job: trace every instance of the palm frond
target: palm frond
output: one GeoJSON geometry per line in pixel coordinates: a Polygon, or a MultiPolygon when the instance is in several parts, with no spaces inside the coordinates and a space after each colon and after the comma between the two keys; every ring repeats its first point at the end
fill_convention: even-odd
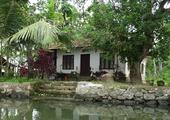
{"type": "Polygon", "coordinates": [[[23,41],[27,42],[25,41],[31,41],[29,40],[36,42],[34,43],[48,44],[53,42],[59,39],[58,38],[59,31],[57,27],[53,26],[48,23],[44,21],[39,21],[26,27],[22,29],[11,37],[10,40],[11,41],[23,41]]]}

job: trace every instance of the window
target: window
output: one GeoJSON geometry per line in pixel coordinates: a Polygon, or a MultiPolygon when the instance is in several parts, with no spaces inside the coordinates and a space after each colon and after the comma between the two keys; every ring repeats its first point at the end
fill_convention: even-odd
{"type": "Polygon", "coordinates": [[[63,58],[63,69],[74,69],[74,55],[64,55],[63,58]]]}
{"type": "Polygon", "coordinates": [[[101,53],[100,56],[100,69],[113,69],[114,67],[114,59],[112,58],[110,59],[104,56],[105,55],[101,53]]]}

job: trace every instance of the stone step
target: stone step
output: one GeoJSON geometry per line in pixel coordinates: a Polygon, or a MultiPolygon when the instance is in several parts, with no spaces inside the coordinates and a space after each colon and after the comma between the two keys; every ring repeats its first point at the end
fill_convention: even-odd
{"type": "Polygon", "coordinates": [[[38,89],[38,91],[36,92],[41,93],[49,94],[62,95],[70,95],[75,94],[75,91],[71,90],[53,90],[49,89],[51,90],[47,89],[38,89]]]}
{"type": "Polygon", "coordinates": [[[73,81],[56,81],[48,83],[51,84],[53,86],[77,86],[77,82],[73,81]]]}
{"type": "Polygon", "coordinates": [[[79,81],[89,81],[91,78],[88,76],[80,76],[79,79],[79,81]]]}
{"type": "Polygon", "coordinates": [[[37,96],[42,97],[52,97],[65,98],[72,98],[76,95],[74,94],[53,94],[49,93],[51,94],[47,93],[41,93],[43,94],[38,93],[40,94],[33,96],[35,97],[39,97],[37,96]]]}
{"type": "Polygon", "coordinates": [[[74,96],[76,91],[77,83],[78,82],[72,81],[56,81],[52,82],[48,82],[41,84],[37,85],[36,87],[36,91],[39,97],[40,96],[46,96],[62,98],[70,98],[74,96]]]}
{"type": "Polygon", "coordinates": [[[38,87],[41,89],[49,89],[62,90],[75,90],[76,88],[76,86],[61,86],[47,85],[42,85],[38,87]]]}
{"type": "MultiPolygon", "coordinates": [[[[64,101],[74,101],[76,100],[72,97],[73,98],[60,97],[46,96],[44,97],[34,97],[31,99],[36,100],[51,100],[64,101]]],[[[77,101],[78,101],[78,100],[77,99],[77,101]]]]}

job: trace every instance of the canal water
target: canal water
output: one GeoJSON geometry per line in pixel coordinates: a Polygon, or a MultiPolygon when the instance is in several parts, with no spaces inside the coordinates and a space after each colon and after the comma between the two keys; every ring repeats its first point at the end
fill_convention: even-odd
{"type": "Polygon", "coordinates": [[[42,100],[44,101],[34,101],[26,100],[22,101],[14,100],[0,100],[0,120],[170,120],[170,110],[167,106],[167,108],[153,107],[133,106],[113,105],[106,105],[78,102],[72,102],[52,101],[47,100],[49,101],[42,100]]]}

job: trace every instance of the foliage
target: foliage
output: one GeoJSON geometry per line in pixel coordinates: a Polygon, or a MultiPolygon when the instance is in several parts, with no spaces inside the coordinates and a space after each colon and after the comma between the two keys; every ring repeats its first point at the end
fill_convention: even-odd
{"type": "Polygon", "coordinates": [[[11,35],[12,34],[13,34],[19,30],[17,29],[21,29],[22,27],[22,25],[24,25],[26,20],[25,20],[27,13],[26,15],[25,9],[26,11],[26,6],[27,0],[0,0],[0,29],[0,35],[1,39],[3,37],[7,37],[11,35]]]}
{"type": "MultiPolygon", "coordinates": [[[[105,51],[105,48],[107,52],[109,48],[111,52],[112,52],[120,55],[122,59],[124,59],[128,58],[128,60],[136,61],[143,60],[147,55],[151,55],[149,50],[156,48],[152,45],[156,45],[160,42],[154,43],[156,42],[152,40],[152,34],[156,35],[156,38],[164,37],[166,37],[158,31],[166,30],[165,29],[165,24],[164,24],[168,18],[166,18],[166,14],[162,13],[157,10],[153,16],[150,10],[151,10],[153,6],[152,5],[149,1],[137,2],[139,1],[125,1],[127,0],[124,1],[120,3],[122,7],[116,9],[115,10],[111,4],[99,4],[101,3],[94,4],[94,7],[92,8],[93,12],[94,13],[92,18],[91,23],[95,32],[94,33],[95,37],[97,37],[94,41],[96,46],[102,47],[105,51]]],[[[163,40],[167,41],[168,45],[168,37],[166,40],[162,39],[158,39],[162,42],[163,40]]]]}
{"type": "Polygon", "coordinates": [[[155,82],[162,80],[168,85],[170,85],[170,73],[169,75],[170,71],[170,63],[169,59],[161,62],[163,63],[162,66],[163,66],[161,71],[160,69],[159,71],[159,64],[157,59],[154,66],[153,58],[152,60],[151,57],[148,61],[146,69],[147,70],[146,73],[146,79],[149,81],[153,81],[155,85],[157,83],[155,82]],[[156,71],[156,75],[155,73],[156,71]]]}
{"type": "Polygon", "coordinates": [[[24,77],[28,76],[28,69],[25,67],[20,67],[20,72],[19,70],[20,76],[24,77]]]}
{"type": "Polygon", "coordinates": [[[169,31],[167,30],[167,26],[169,22],[168,15],[168,10],[165,9],[164,6],[168,1],[168,0],[153,2],[146,0],[141,1],[139,0],[133,1],[135,0],[123,0],[118,2],[118,5],[111,3],[106,4],[102,3],[95,2],[91,8],[92,16],[89,22],[91,25],[91,32],[89,32],[92,39],[95,47],[114,55],[116,54],[120,56],[123,61],[128,61],[130,70],[130,77],[132,82],[141,82],[140,68],[140,64],[142,60],[148,56],[157,57],[161,57],[168,56],[164,53],[168,53],[170,42],[169,31]]]}
{"type": "Polygon", "coordinates": [[[35,42],[45,44],[53,42],[57,40],[58,38],[57,39],[59,32],[59,30],[55,27],[44,21],[39,21],[24,28],[15,34],[11,37],[10,41],[22,41],[29,42],[30,40],[35,42]]]}
{"type": "MultiPolygon", "coordinates": [[[[16,32],[24,26],[27,22],[27,17],[28,15],[26,11],[27,7],[27,4],[28,0],[0,0],[0,33],[0,52],[2,57],[6,56],[7,58],[8,63],[9,63],[8,59],[11,54],[12,56],[13,52],[6,42],[6,38],[7,38],[16,32]]],[[[9,69],[9,64],[6,64],[6,72],[8,75],[9,69]]],[[[0,70],[1,72],[2,64],[2,63],[0,63],[0,70]]]]}
{"type": "Polygon", "coordinates": [[[36,18],[38,19],[36,20],[45,19],[50,22],[56,24],[61,27],[65,26],[66,25],[72,24],[73,21],[74,23],[77,19],[79,13],[78,12],[76,8],[72,5],[68,3],[69,2],[64,0],[61,2],[62,1],[50,0],[46,0],[48,1],[42,0],[37,0],[39,1],[35,4],[29,6],[30,13],[34,16],[34,20],[36,18]]]}
{"type": "MultiPolygon", "coordinates": [[[[164,7],[170,0],[156,0],[152,1],[144,0],[124,0],[116,1],[117,3],[110,1],[106,3],[94,1],[92,6],[91,6],[85,11],[85,6],[86,1],[79,0],[71,1],[77,3],[82,10],[79,11],[66,0],[61,1],[51,0],[38,0],[38,3],[33,5],[27,4],[28,0],[1,0],[0,9],[0,38],[4,38],[9,37],[10,42],[5,44],[7,46],[5,50],[6,51],[5,56],[16,54],[18,50],[20,55],[25,54],[28,60],[28,67],[39,49],[40,48],[45,47],[51,43],[56,43],[61,42],[65,44],[69,44],[71,39],[78,39],[83,40],[87,38],[92,40],[93,48],[101,50],[110,56],[116,55],[120,56],[123,62],[128,61],[130,70],[130,76],[132,80],[141,80],[140,71],[140,62],[149,55],[153,58],[165,59],[169,55],[170,47],[170,34],[169,10],[164,7]]],[[[38,56],[37,64],[39,70],[45,72],[45,67],[41,69],[40,63],[50,62],[50,59],[46,53],[42,56],[41,52],[38,56]]],[[[166,79],[168,75],[163,72],[161,76],[165,76],[166,79]]]]}
{"type": "Polygon", "coordinates": [[[54,64],[53,57],[52,53],[49,52],[42,49],[39,50],[37,61],[36,59],[33,63],[33,64],[35,71],[36,72],[40,75],[42,76],[40,77],[44,77],[44,75],[48,76],[52,74],[53,73],[55,73],[55,68],[54,64]]]}
{"type": "MultiPolygon", "coordinates": [[[[39,18],[33,20],[34,23],[32,25],[31,22],[32,19],[30,18],[28,23],[29,25],[23,28],[19,31],[13,35],[9,38],[10,46],[16,46],[13,48],[19,48],[18,50],[26,51],[25,52],[27,57],[28,67],[28,76],[32,76],[33,68],[31,62],[33,59],[34,55],[39,48],[44,47],[48,47],[49,44],[54,43],[62,42],[63,43],[69,43],[70,38],[69,38],[67,33],[64,31],[63,30],[60,25],[58,25],[56,21],[58,16],[55,8],[55,4],[54,0],[50,0],[47,4],[47,9],[42,13],[46,16],[43,18],[48,19],[46,23],[44,20],[37,21],[39,22],[34,22],[34,20],[36,20],[39,18]],[[47,14],[44,14],[45,13],[47,14]]],[[[71,14],[69,11],[65,11],[65,18],[70,16],[68,14],[72,15],[71,14]]],[[[32,10],[30,14],[34,14],[33,15],[33,17],[38,17],[34,15],[35,14],[32,10]]],[[[46,4],[46,3],[42,3],[42,5],[45,4],[46,4]]],[[[33,9],[32,7],[31,9],[33,9]]]]}

